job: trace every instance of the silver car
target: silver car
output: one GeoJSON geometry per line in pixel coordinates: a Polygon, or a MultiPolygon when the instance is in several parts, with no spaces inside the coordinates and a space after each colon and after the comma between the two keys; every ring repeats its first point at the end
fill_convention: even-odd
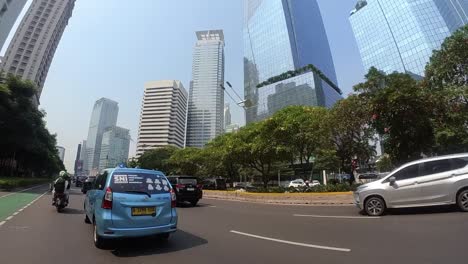
{"type": "Polygon", "coordinates": [[[468,153],[457,154],[423,159],[408,163],[393,171],[382,179],[362,185],[354,193],[354,199],[357,206],[371,216],[379,216],[383,214],[387,208],[398,208],[442,205],[457,204],[462,211],[468,212],[468,153]]]}

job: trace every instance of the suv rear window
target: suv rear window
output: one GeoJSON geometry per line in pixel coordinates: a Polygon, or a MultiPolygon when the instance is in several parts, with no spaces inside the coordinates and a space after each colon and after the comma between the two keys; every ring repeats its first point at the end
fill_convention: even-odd
{"type": "Polygon", "coordinates": [[[186,184],[197,185],[197,179],[195,178],[179,178],[179,183],[182,184],[186,184]]]}
{"type": "Polygon", "coordinates": [[[143,192],[151,194],[155,194],[168,193],[170,190],[170,186],[167,180],[163,175],[144,173],[114,173],[112,177],[110,184],[112,191],[117,193],[134,192],[143,192]]]}

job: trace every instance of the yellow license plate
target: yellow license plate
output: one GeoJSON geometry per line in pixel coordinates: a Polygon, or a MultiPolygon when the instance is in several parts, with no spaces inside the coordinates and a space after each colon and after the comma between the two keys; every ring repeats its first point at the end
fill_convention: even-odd
{"type": "Polygon", "coordinates": [[[156,208],[154,207],[133,207],[132,210],[132,216],[140,216],[155,215],[156,211],[156,208]]]}

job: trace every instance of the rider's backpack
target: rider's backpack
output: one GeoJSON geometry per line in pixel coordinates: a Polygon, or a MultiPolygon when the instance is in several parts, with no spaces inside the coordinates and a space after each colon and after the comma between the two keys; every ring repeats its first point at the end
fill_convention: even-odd
{"type": "Polygon", "coordinates": [[[65,190],[65,186],[66,182],[65,179],[61,178],[60,178],[55,182],[54,186],[55,192],[59,193],[63,193],[65,190]]]}

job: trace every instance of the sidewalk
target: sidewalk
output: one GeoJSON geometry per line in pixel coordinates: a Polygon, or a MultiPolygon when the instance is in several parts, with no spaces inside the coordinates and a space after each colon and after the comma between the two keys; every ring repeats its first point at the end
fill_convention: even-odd
{"type": "Polygon", "coordinates": [[[237,191],[219,191],[203,190],[203,197],[210,199],[230,200],[250,202],[273,204],[305,205],[353,205],[353,199],[352,192],[319,193],[253,193],[237,191]]]}

